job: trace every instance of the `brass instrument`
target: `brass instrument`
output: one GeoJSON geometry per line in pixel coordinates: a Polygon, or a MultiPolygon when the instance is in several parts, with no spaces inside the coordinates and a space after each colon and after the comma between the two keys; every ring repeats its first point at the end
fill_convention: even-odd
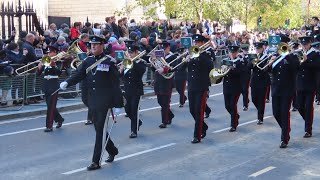
{"type": "Polygon", "coordinates": [[[306,56],[310,54],[311,52],[316,51],[313,47],[311,48],[307,51],[306,51],[303,49],[299,51],[298,50],[296,55],[298,56],[300,63],[300,64],[304,62],[304,56],[306,56]]]}
{"type": "Polygon", "coordinates": [[[270,61],[271,57],[275,55],[275,53],[273,53],[269,55],[258,63],[256,64],[257,68],[261,69],[259,70],[263,70],[265,69],[269,66],[274,62],[280,58],[285,56],[289,54],[290,50],[289,45],[286,43],[282,43],[284,42],[280,43],[277,49],[277,53],[279,54],[274,61],[270,61]],[[267,61],[266,65],[262,67],[260,65],[264,62],[267,61]]]}
{"type": "Polygon", "coordinates": [[[196,46],[192,46],[189,50],[191,57],[191,58],[195,58],[200,56],[201,53],[207,49],[210,45],[210,41],[207,42],[201,46],[200,47],[196,46]]]}
{"type": "Polygon", "coordinates": [[[118,64],[123,64],[124,68],[129,69],[131,69],[133,66],[134,61],[135,61],[139,59],[145,55],[146,53],[145,49],[144,51],[143,51],[133,58],[131,59],[126,58],[120,63],[118,64]]]}
{"type": "Polygon", "coordinates": [[[77,56],[77,54],[81,53],[85,53],[87,52],[83,52],[79,46],[78,42],[80,41],[78,40],[76,40],[76,41],[72,43],[70,47],[68,49],[67,53],[72,56],[76,56],[76,58],[72,60],[71,65],[70,63],[71,68],[75,70],[81,65],[82,61],[83,60],[80,60],[77,56]]]}
{"type": "MultiPolygon", "coordinates": [[[[164,58],[154,58],[150,57],[149,60],[149,61],[156,70],[161,69],[159,68],[170,67],[170,65],[166,62],[164,58]]],[[[171,72],[166,74],[160,74],[166,79],[171,79],[173,77],[174,73],[175,72],[171,72]]],[[[170,69],[172,69],[171,67],[170,69]]]]}
{"type": "Polygon", "coordinates": [[[159,45],[158,45],[148,53],[147,56],[153,56],[154,51],[158,49],[159,45]]]}
{"type": "Polygon", "coordinates": [[[210,82],[213,84],[217,84],[221,82],[223,77],[228,74],[231,69],[231,68],[225,65],[223,65],[222,64],[221,69],[215,68],[211,70],[209,74],[210,82]]]}
{"type": "Polygon", "coordinates": [[[68,55],[66,52],[61,52],[56,55],[57,56],[51,57],[47,56],[47,55],[42,57],[41,59],[35,61],[21,67],[16,69],[15,71],[17,75],[22,75],[34,70],[38,67],[36,66],[35,66],[31,68],[21,72],[18,72],[22,69],[24,69],[34,65],[35,64],[37,64],[41,62],[46,66],[49,66],[53,60],[55,62],[60,61],[60,59],[68,55]]]}

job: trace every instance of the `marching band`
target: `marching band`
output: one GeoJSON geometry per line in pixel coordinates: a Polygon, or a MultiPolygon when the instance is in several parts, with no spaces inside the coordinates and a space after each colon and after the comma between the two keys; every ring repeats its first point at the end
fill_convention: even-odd
{"type": "Polygon", "coordinates": [[[56,108],[58,90],[63,90],[82,81],[83,101],[89,109],[87,124],[94,124],[96,137],[92,162],[86,169],[91,170],[100,169],[104,149],[108,152],[109,156],[106,162],[113,162],[115,157],[118,153],[118,149],[110,138],[112,128],[108,129],[108,123],[110,119],[115,123],[117,117],[120,113],[120,108],[124,107],[131,122],[131,126],[129,138],[137,138],[139,129],[143,122],[139,115],[141,97],[144,95],[142,79],[149,63],[154,74],[154,91],[161,109],[161,123],[158,128],[164,129],[173,122],[174,115],[170,107],[172,88],[176,87],[179,97],[179,107],[183,108],[188,99],[190,113],[195,121],[192,144],[200,143],[202,139],[206,137],[208,126],[204,119],[209,117],[211,110],[207,103],[209,87],[212,83],[218,83],[222,82],[225,108],[230,115],[230,127],[229,132],[237,132],[240,116],[238,110],[238,101],[241,94],[243,98],[243,111],[247,111],[249,106],[249,92],[251,92],[251,100],[257,110],[257,124],[262,125],[264,121],[265,108],[271,94],[273,116],[281,129],[281,138],[280,148],[286,148],[290,140],[290,112],[291,106],[298,111],[305,123],[305,131],[304,138],[312,138],[312,127],[314,116],[314,100],[320,105],[319,70],[320,72],[319,32],[315,32],[314,36],[307,35],[299,37],[298,41],[294,40],[283,34],[279,34],[281,43],[270,46],[268,40],[263,40],[254,43],[255,53],[249,52],[250,45],[246,42],[241,45],[234,43],[228,45],[228,58],[221,60],[221,67],[214,67],[215,57],[215,49],[218,45],[217,39],[211,39],[204,34],[193,34],[191,38],[195,46],[187,47],[179,47],[171,41],[155,39],[155,49],[141,47],[133,43],[127,46],[126,57],[122,62],[117,61],[115,57],[105,54],[105,46],[106,38],[102,35],[87,35],[82,35],[80,40],[71,45],[65,54],[57,54],[59,50],[53,46],[48,46],[48,56],[37,61],[38,65],[37,70],[38,75],[44,73],[43,90],[45,94],[48,109],[47,113],[45,133],[53,131],[53,119],[58,123],[56,128],[60,128],[64,120],[56,108]],[[76,72],[59,86],[58,77],[61,73],[61,69],[57,65],[60,55],[65,57],[69,53],[79,54],[73,51],[88,54],[86,58],[74,61],[76,72]],[[120,79],[123,83],[123,90],[120,86],[120,79]],[[177,52],[172,52],[174,48],[177,52]]]}

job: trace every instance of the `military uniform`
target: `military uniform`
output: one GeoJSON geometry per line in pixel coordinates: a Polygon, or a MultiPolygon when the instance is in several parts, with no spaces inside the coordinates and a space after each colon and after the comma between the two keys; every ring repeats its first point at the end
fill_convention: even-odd
{"type": "MultiPolygon", "coordinates": [[[[199,57],[190,59],[187,65],[188,69],[188,90],[189,108],[190,112],[193,117],[195,121],[194,133],[192,143],[198,143],[206,136],[206,132],[208,128],[207,124],[204,121],[204,111],[206,107],[206,102],[208,87],[208,82],[210,82],[209,75],[211,68],[210,64],[212,64],[210,53],[203,51],[199,57]]],[[[207,39],[200,35],[193,35],[193,39],[196,41],[201,41],[205,42],[207,39]]]]}
{"type": "MultiPolygon", "coordinates": [[[[319,70],[320,64],[320,60],[319,62],[320,57],[318,52],[313,51],[307,55],[307,60],[301,63],[301,64],[298,71],[297,78],[297,100],[298,110],[300,114],[303,118],[305,122],[305,131],[306,133],[304,137],[307,138],[312,136],[312,126],[313,122],[314,110],[313,104],[315,95],[316,93],[316,74],[319,70]]],[[[311,42],[311,38],[313,37],[307,36],[299,38],[302,44],[312,43],[311,42]]]]}
{"type": "Polygon", "coordinates": [[[146,63],[144,60],[140,59],[139,60],[135,60],[131,69],[125,69],[120,75],[120,77],[123,77],[124,81],[124,93],[126,100],[126,107],[127,113],[131,121],[131,133],[130,138],[134,138],[137,137],[137,129],[142,123],[142,122],[139,118],[139,112],[138,114],[141,96],[144,94],[143,87],[142,77],[146,70],[146,63]],[[138,123],[138,119],[139,121],[139,126],[138,123]]]}
{"type": "MultiPolygon", "coordinates": [[[[317,82],[316,95],[316,99],[317,105],[320,105],[320,72],[317,72],[316,74],[317,78],[317,82]]],[[[320,51],[320,35],[317,35],[315,39],[317,42],[312,43],[312,47],[316,49],[319,53],[320,51]]]]}
{"type": "MultiPolygon", "coordinates": [[[[269,55],[271,52],[272,54],[270,46],[268,46],[268,40],[263,40],[261,41],[263,44],[264,51],[263,54],[269,55]]],[[[267,103],[269,103],[270,99],[270,84],[267,89],[266,102],[267,103]]],[[[270,77],[271,75],[269,74],[269,80],[271,83],[271,77],[270,77]]]]}
{"type": "MultiPolygon", "coordinates": [[[[176,89],[179,94],[179,107],[183,107],[187,98],[185,94],[186,86],[187,74],[187,70],[186,66],[182,66],[184,65],[177,67],[175,71],[174,78],[175,85],[176,89]]],[[[183,58],[181,58],[177,60],[177,64],[181,63],[182,59],[183,58]]],[[[183,48],[179,49],[177,50],[180,51],[183,49],[183,48]]]]}
{"type": "MultiPolygon", "coordinates": [[[[269,73],[265,70],[260,70],[255,64],[254,66],[252,62],[250,63],[249,64],[249,69],[252,71],[250,83],[251,91],[251,95],[252,101],[256,108],[257,108],[258,114],[258,124],[262,124],[264,116],[266,99],[267,95],[267,91],[270,86],[270,80],[269,73]]],[[[259,66],[260,67],[264,67],[267,63],[267,61],[263,61],[259,66]]],[[[257,42],[256,47],[257,49],[262,48],[262,44],[257,42]]],[[[267,54],[263,54],[265,55],[260,56],[260,59],[266,58],[267,54]]]]}
{"type": "MultiPolygon", "coordinates": [[[[243,72],[242,68],[243,68],[242,64],[241,64],[240,60],[238,60],[233,62],[233,68],[229,71],[227,75],[224,76],[223,81],[223,90],[225,105],[225,107],[228,112],[231,116],[231,122],[230,126],[231,126],[230,132],[236,131],[236,129],[239,123],[239,117],[240,117],[238,113],[237,106],[238,100],[241,93],[242,88],[241,83],[241,72],[243,72]]],[[[237,46],[229,46],[229,51],[234,51],[232,52],[238,51],[239,47],[237,46]]]]}
{"type": "MultiPolygon", "coordinates": [[[[155,72],[154,87],[154,91],[157,96],[158,103],[161,107],[161,110],[162,124],[159,125],[159,128],[166,128],[167,125],[172,123],[172,119],[174,118],[174,115],[170,109],[170,103],[171,99],[173,82],[173,78],[167,79],[162,76],[158,71],[155,72]]],[[[170,52],[170,53],[166,55],[164,59],[168,63],[169,63],[177,57],[177,56],[170,52]]],[[[161,43],[165,46],[169,46],[169,42],[163,42],[161,43]]],[[[151,69],[155,70],[155,67],[151,69]]]]}
{"type": "MultiPolygon", "coordinates": [[[[210,68],[209,72],[210,73],[210,70],[213,69],[214,67],[214,63],[216,59],[215,54],[215,53],[212,47],[209,47],[205,50],[207,54],[210,58],[210,61],[208,63],[209,68],[208,66],[209,70],[210,68]]],[[[206,104],[205,113],[205,118],[209,118],[211,112],[211,108],[207,105],[209,104],[206,104]]],[[[209,97],[209,92],[210,94],[209,86],[211,86],[211,82],[209,77],[208,79],[208,87],[207,100],[209,97]]]]}
{"type": "MultiPolygon", "coordinates": [[[[296,55],[290,54],[285,56],[285,58],[278,58],[269,68],[271,71],[273,76],[271,85],[272,89],[272,106],[273,114],[275,118],[282,130],[281,135],[281,141],[280,148],[286,148],[290,139],[290,130],[291,132],[290,123],[290,109],[292,101],[295,91],[296,79],[297,71],[299,67],[299,61],[296,55]]],[[[291,40],[287,37],[282,35],[281,40],[283,42],[288,42],[291,40]]]]}
{"type": "MultiPolygon", "coordinates": [[[[44,77],[42,85],[42,91],[44,91],[47,108],[46,123],[46,127],[45,132],[50,132],[54,129],[52,129],[53,124],[53,120],[58,123],[56,127],[56,128],[60,128],[61,127],[64,120],[56,108],[58,93],[54,93],[58,88],[59,90],[59,80],[58,78],[61,73],[61,70],[57,68],[57,67],[54,61],[53,61],[48,65],[42,66],[41,69],[37,68],[37,75],[41,75],[43,72],[44,76],[44,77]]],[[[58,49],[52,46],[48,46],[48,52],[52,52],[53,51],[58,52],[58,49]]]]}
{"type": "MultiPolygon", "coordinates": [[[[87,84],[89,98],[88,103],[89,108],[91,108],[94,115],[94,125],[96,132],[96,138],[94,151],[93,155],[92,162],[95,163],[88,166],[88,170],[92,170],[100,168],[101,153],[103,149],[103,145],[105,141],[108,136],[106,119],[110,114],[111,108],[121,108],[123,104],[122,94],[120,86],[119,73],[115,63],[117,63],[115,59],[109,57],[96,67],[92,69],[89,73],[86,73],[86,69],[100,59],[105,58],[105,54],[101,53],[100,55],[94,56],[90,56],[84,61],[83,61],[82,65],[76,73],[66,80],[67,85],[71,86],[76,84],[82,80],[85,80],[87,84]]],[[[110,138],[106,144],[106,150],[109,154],[108,162],[112,162],[114,157],[114,156],[118,154],[118,149],[114,145],[114,144],[110,138]]],[[[97,36],[92,36],[90,43],[96,43],[100,44],[104,42],[104,38],[97,36]]],[[[60,87],[63,86],[61,82],[60,87]]]]}
{"type": "MultiPolygon", "coordinates": [[[[242,67],[241,78],[241,92],[243,99],[243,110],[246,111],[247,111],[249,102],[249,91],[250,79],[251,73],[249,67],[249,59],[247,53],[244,53],[243,58],[243,60],[241,62],[242,67]]],[[[249,45],[244,45],[243,44],[242,49],[248,50],[246,49],[249,48],[249,45]]]]}

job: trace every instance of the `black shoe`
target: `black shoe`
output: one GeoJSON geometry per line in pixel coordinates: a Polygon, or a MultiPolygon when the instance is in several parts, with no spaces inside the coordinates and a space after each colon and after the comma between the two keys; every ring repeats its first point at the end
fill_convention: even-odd
{"type": "Polygon", "coordinates": [[[94,123],[90,120],[87,120],[85,123],[85,125],[89,125],[94,123]]]}
{"type": "Polygon", "coordinates": [[[288,144],[282,141],[280,145],[280,148],[287,148],[288,144]]]}
{"type": "Polygon", "coordinates": [[[271,101],[268,99],[267,98],[265,102],[268,103],[271,101]]]}
{"type": "Polygon", "coordinates": [[[64,121],[64,119],[60,122],[58,122],[58,125],[57,123],[56,128],[61,128],[64,121]]]}
{"type": "Polygon", "coordinates": [[[258,120],[257,124],[260,125],[264,124],[263,123],[263,120],[258,120]]]}
{"type": "Polygon", "coordinates": [[[109,155],[107,159],[106,158],[105,162],[110,163],[114,161],[114,159],[115,155],[109,155]]]}
{"type": "Polygon", "coordinates": [[[167,124],[162,123],[162,124],[159,125],[159,128],[163,129],[161,128],[167,128],[167,124]]]}
{"type": "Polygon", "coordinates": [[[132,132],[130,136],[128,137],[131,138],[137,138],[137,133],[132,132]]]}
{"type": "Polygon", "coordinates": [[[209,112],[205,112],[205,117],[204,115],[205,118],[209,118],[211,111],[211,109],[209,109],[209,112]]]}
{"type": "Polygon", "coordinates": [[[125,117],[129,117],[129,115],[127,114],[125,114],[125,117]]]}
{"type": "Polygon", "coordinates": [[[179,108],[182,108],[183,106],[183,104],[179,104],[179,108]]]}
{"type": "Polygon", "coordinates": [[[248,109],[248,107],[244,106],[243,109],[243,111],[247,111],[248,109]]]}
{"type": "Polygon", "coordinates": [[[235,129],[237,128],[231,127],[229,131],[229,132],[233,132],[237,130],[235,129]]]}
{"type": "Polygon", "coordinates": [[[306,132],[304,136],[302,137],[307,138],[313,137],[312,136],[312,134],[307,132],[306,132]]]}
{"type": "Polygon", "coordinates": [[[196,144],[196,143],[200,143],[200,139],[196,138],[193,138],[192,142],[191,140],[191,143],[196,144]]]}
{"type": "Polygon", "coordinates": [[[140,127],[143,123],[143,121],[139,119],[139,123],[138,130],[139,132],[140,127]]]}
{"type": "Polygon", "coordinates": [[[102,167],[100,165],[94,162],[88,166],[87,169],[89,171],[99,169],[102,167]]]}
{"type": "Polygon", "coordinates": [[[47,128],[43,131],[46,132],[52,132],[54,130],[51,128],[47,128]]]}
{"type": "Polygon", "coordinates": [[[173,117],[174,119],[174,114],[172,114],[168,122],[169,126],[172,122],[173,117]]]}
{"type": "Polygon", "coordinates": [[[206,131],[204,131],[201,135],[201,137],[202,139],[206,137],[206,131]]]}
{"type": "Polygon", "coordinates": [[[296,111],[298,110],[294,107],[293,106],[292,111],[296,111]]]}

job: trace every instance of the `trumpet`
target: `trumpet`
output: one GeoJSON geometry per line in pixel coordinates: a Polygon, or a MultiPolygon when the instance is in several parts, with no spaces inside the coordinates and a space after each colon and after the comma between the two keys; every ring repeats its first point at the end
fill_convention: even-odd
{"type": "Polygon", "coordinates": [[[56,62],[60,61],[60,59],[68,55],[66,52],[61,52],[55,56],[51,57],[47,56],[47,55],[42,57],[41,59],[35,61],[21,67],[16,69],[15,71],[17,75],[23,75],[27,73],[36,69],[38,67],[33,65],[38,64],[41,62],[46,66],[49,66],[52,61],[56,62]],[[27,69],[27,70],[20,72],[18,71],[26,69],[27,67],[27,69]],[[28,69],[29,67],[30,67],[32,68],[28,69]],[[32,66],[34,67],[32,67],[30,66],[32,66]]]}

